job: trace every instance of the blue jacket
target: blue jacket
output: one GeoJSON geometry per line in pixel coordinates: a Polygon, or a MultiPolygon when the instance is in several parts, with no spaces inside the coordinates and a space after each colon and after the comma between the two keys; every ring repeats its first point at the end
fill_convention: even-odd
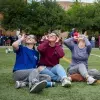
{"type": "Polygon", "coordinates": [[[39,54],[36,50],[32,50],[28,48],[21,45],[20,45],[18,50],[14,52],[16,53],[16,59],[15,64],[13,70],[13,72],[18,70],[22,70],[36,68],[37,66],[37,65],[39,58],[39,54]]]}

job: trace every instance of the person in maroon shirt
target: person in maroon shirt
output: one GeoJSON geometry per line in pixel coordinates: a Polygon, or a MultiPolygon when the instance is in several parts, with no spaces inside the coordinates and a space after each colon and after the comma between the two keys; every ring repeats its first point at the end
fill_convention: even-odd
{"type": "Polygon", "coordinates": [[[54,81],[60,82],[59,81],[63,84],[61,85],[65,87],[71,86],[70,78],[68,77],[67,76],[65,71],[63,67],[59,64],[60,58],[62,58],[64,56],[64,52],[61,46],[61,43],[59,43],[59,39],[55,33],[52,33],[47,36],[45,36],[44,41],[42,41],[40,45],[37,47],[39,48],[37,48],[40,53],[41,56],[40,57],[39,65],[38,69],[40,70],[40,74],[46,74],[50,76],[52,77],[50,78],[54,81]]]}

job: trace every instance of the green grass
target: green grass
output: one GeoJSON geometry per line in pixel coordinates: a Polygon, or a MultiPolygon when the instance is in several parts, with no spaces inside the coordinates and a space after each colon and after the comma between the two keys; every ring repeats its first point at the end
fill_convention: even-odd
{"type": "MultiPolygon", "coordinates": [[[[14,83],[12,77],[12,70],[15,60],[15,55],[14,53],[6,54],[5,53],[4,49],[1,49],[0,47],[0,100],[100,100],[100,84],[92,85],[94,86],[88,85],[84,82],[76,82],[72,83],[72,87],[70,88],[65,88],[61,87],[61,84],[60,84],[56,87],[52,88],[48,88],[44,89],[44,91],[38,94],[31,94],[30,95],[29,90],[28,88],[16,89],[14,87],[14,83]]],[[[91,56],[90,55],[89,62],[89,68],[93,68],[100,69],[100,59],[99,57],[91,56]]],[[[65,69],[70,65],[62,59],[61,62],[61,63],[64,67],[65,69]]],[[[71,55],[70,56],[70,52],[69,50],[65,50],[66,56],[67,57],[70,59],[71,55]]],[[[100,51],[96,49],[92,51],[93,54],[97,54],[100,55],[100,51]]]]}

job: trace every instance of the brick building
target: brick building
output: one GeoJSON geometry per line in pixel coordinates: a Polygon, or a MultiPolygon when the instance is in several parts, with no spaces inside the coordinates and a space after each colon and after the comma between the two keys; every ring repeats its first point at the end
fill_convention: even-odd
{"type": "Polygon", "coordinates": [[[64,1],[59,1],[57,2],[64,10],[68,10],[71,6],[73,3],[74,2],[64,1]]]}
{"type": "MultiPolygon", "coordinates": [[[[65,1],[57,1],[57,2],[64,10],[68,10],[73,4],[75,2],[65,1]]],[[[82,5],[87,5],[92,3],[81,2],[82,5]]]]}

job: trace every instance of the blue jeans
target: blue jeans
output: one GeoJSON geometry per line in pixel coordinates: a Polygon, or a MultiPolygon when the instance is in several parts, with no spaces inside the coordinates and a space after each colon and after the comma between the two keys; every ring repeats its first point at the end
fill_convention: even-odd
{"type": "Polygon", "coordinates": [[[56,65],[52,67],[47,67],[43,66],[44,68],[45,69],[41,71],[40,74],[46,74],[50,76],[52,81],[58,81],[56,82],[62,81],[62,79],[67,77],[66,72],[63,67],[59,64],[56,65]]]}

